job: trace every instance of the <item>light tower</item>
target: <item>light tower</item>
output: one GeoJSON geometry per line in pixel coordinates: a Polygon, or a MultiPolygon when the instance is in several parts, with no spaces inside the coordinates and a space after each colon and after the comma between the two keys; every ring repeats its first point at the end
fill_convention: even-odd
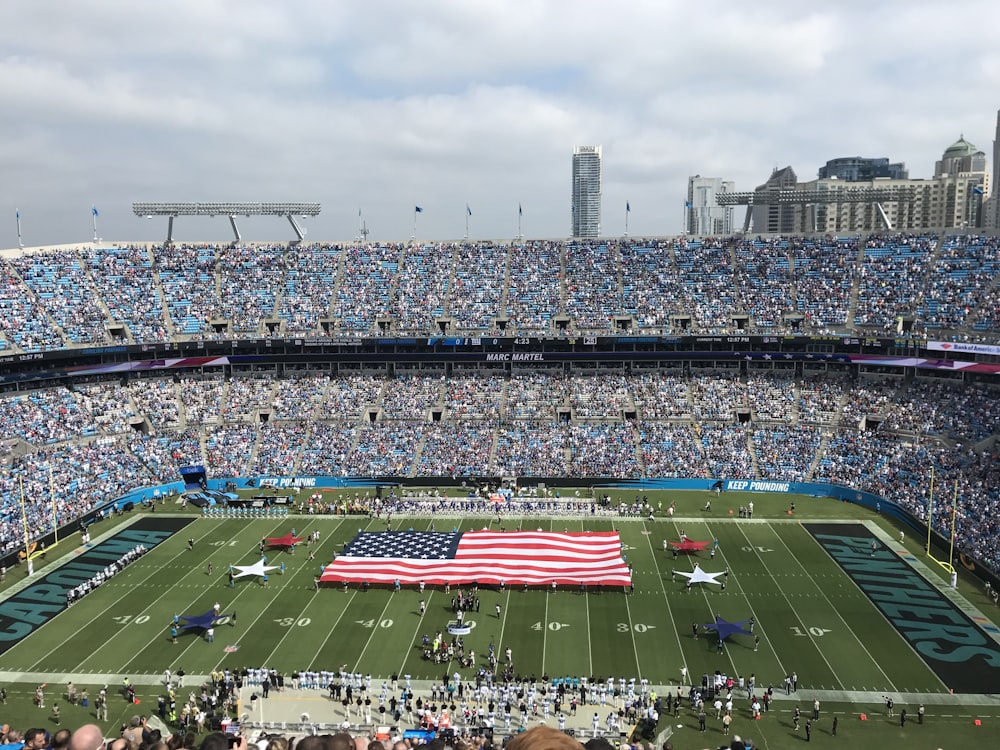
{"type": "Polygon", "coordinates": [[[139,217],[168,216],[167,244],[173,243],[173,222],[177,216],[228,216],[235,237],[234,242],[241,242],[241,236],[236,221],[236,216],[241,215],[247,217],[254,215],[286,217],[296,236],[294,243],[302,242],[306,231],[295,222],[295,214],[304,217],[319,215],[321,208],[320,203],[234,202],[173,203],[134,202],[133,213],[139,217]]]}

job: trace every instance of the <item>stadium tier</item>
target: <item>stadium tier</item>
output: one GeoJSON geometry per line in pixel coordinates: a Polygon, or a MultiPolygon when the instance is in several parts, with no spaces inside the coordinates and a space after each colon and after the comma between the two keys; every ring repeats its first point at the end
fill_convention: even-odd
{"type": "Polygon", "coordinates": [[[78,249],[6,251],[0,262],[0,348],[15,352],[33,352],[85,345],[255,338],[265,336],[486,335],[532,336],[625,333],[684,334],[825,332],[886,333],[904,324],[914,331],[986,337],[1000,333],[998,238],[966,235],[877,236],[838,238],[681,238],[670,240],[606,240],[564,242],[301,245],[212,245],[90,246],[78,249]]]}
{"type": "MultiPolygon", "coordinates": [[[[211,478],[322,476],[344,477],[437,478],[444,484],[463,478],[502,477],[566,478],[585,484],[589,479],[712,478],[831,483],[873,493],[924,515],[932,467],[938,484],[960,497],[959,538],[962,548],[996,569],[998,559],[1000,495],[993,441],[1000,430],[1000,401],[993,383],[885,372],[863,374],[847,364],[776,370],[765,362],[745,370],[653,368],[605,375],[543,370],[522,375],[486,370],[472,374],[397,368],[395,374],[358,370],[351,374],[270,371],[240,374],[223,367],[172,377],[134,377],[7,392],[0,422],[9,450],[0,472],[3,507],[0,536],[5,554],[24,544],[20,499],[25,498],[30,537],[52,530],[54,500],[58,524],[80,517],[135,488],[176,482],[180,465],[205,465],[211,478]]],[[[950,519],[938,518],[942,532],[950,519]]]]}

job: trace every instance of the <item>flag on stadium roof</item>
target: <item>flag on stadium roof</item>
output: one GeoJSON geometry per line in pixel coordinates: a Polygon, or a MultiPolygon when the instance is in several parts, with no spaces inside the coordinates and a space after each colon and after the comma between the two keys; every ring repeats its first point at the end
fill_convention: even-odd
{"type": "Polygon", "coordinates": [[[467,203],[466,209],[467,207],[467,215],[471,216],[472,214],[472,212],[470,207],[467,203]]]}
{"type": "Polygon", "coordinates": [[[422,213],[424,209],[421,206],[417,205],[416,205],[414,210],[418,213],[422,213]]]}
{"type": "Polygon", "coordinates": [[[630,204],[627,200],[626,207],[627,214],[629,211],[630,213],[630,204]]]}
{"type": "Polygon", "coordinates": [[[95,205],[92,205],[92,214],[95,218],[99,216],[99,212],[95,205]]]}
{"type": "Polygon", "coordinates": [[[360,532],[324,571],[320,580],[330,582],[415,583],[422,581],[432,584],[477,582],[481,584],[515,584],[550,585],[554,580],[557,584],[630,585],[630,570],[621,555],[621,542],[618,532],[495,532],[486,530],[465,532],[416,532],[410,531],[360,532]]]}

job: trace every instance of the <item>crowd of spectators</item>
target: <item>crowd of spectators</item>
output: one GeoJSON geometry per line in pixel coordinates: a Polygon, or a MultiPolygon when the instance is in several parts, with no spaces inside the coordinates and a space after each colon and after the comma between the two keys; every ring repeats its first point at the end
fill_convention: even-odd
{"type": "Polygon", "coordinates": [[[640,425],[640,443],[643,463],[646,475],[667,478],[705,477],[707,473],[703,446],[696,432],[689,425],[656,421],[642,421],[640,425]]]}
{"type": "MultiPolygon", "coordinates": [[[[5,395],[0,420],[3,437],[24,442],[0,467],[0,551],[8,553],[30,538],[77,519],[133,488],[175,481],[179,464],[205,463],[213,475],[336,475],[709,477],[831,482],[871,492],[913,511],[947,535],[956,496],[958,544],[1000,571],[1000,460],[984,440],[1000,433],[1000,399],[992,384],[959,380],[812,372],[694,370],[663,369],[636,372],[474,371],[445,376],[443,369],[333,375],[326,371],[265,372],[81,383],[5,395]]],[[[277,320],[286,332],[310,335],[371,334],[392,331],[435,334],[439,319],[452,319],[455,334],[514,335],[613,331],[722,333],[820,331],[857,326],[888,332],[901,316],[914,318],[917,330],[1000,333],[998,238],[899,234],[861,238],[734,238],[442,244],[196,245],[92,247],[8,255],[0,260],[0,349],[29,352],[90,344],[265,335],[277,320]]],[[[181,737],[172,746],[193,747],[193,740],[181,737]]]]}
{"type": "Polygon", "coordinates": [[[321,244],[310,244],[289,248],[285,256],[286,272],[280,300],[279,316],[285,323],[285,332],[293,334],[304,334],[315,331],[317,322],[330,319],[332,296],[335,288],[341,249],[321,244]]]}
{"type": "Polygon", "coordinates": [[[78,344],[105,341],[107,336],[106,325],[109,319],[99,303],[100,297],[78,254],[66,250],[11,257],[7,261],[28,290],[28,296],[38,300],[45,311],[61,329],[68,342],[78,344]]]}
{"type": "Polygon", "coordinates": [[[785,239],[766,240],[758,239],[738,241],[735,246],[735,258],[734,291],[737,296],[734,308],[749,316],[748,322],[762,332],[783,329],[786,315],[795,312],[795,293],[789,249],[789,241],[785,239]]]}
{"type": "Polygon", "coordinates": [[[428,371],[417,371],[410,373],[398,373],[382,396],[381,409],[386,420],[427,420],[430,408],[440,405],[445,383],[443,367],[434,374],[422,374],[428,371]]]}
{"type": "Polygon", "coordinates": [[[454,419],[490,419],[502,412],[505,380],[503,371],[478,371],[474,370],[467,373],[456,371],[447,379],[444,405],[448,416],[454,419]]]}
{"type": "Polygon", "coordinates": [[[901,316],[915,319],[915,330],[958,337],[1000,332],[998,237],[898,234],[840,238],[678,238],[671,240],[528,241],[515,243],[313,244],[308,246],[183,244],[145,247],[129,245],[18,253],[0,260],[0,345],[31,351],[119,341],[151,342],[179,338],[236,338],[286,333],[311,335],[448,334],[466,335],[555,335],[577,333],[783,333],[873,329],[887,333],[901,316]]]}
{"type": "Polygon", "coordinates": [[[895,329],[899,317],[914,318],[918,304],[926,289],[928,269],[933,251],[938,241],[937,236],[913,236],[906,234],[889,236],[874,236],[868,239],[863,251],[864,261],[859,267],[857,307],[855,313],[855,323],[861,327],[873,327],[882,332],[895,329]]]}
{"type": "Polygon", "coordinates": [[[794,379],[784,372],[695,370],[689,374],[670,367],[630,374],[462,374],[453,379],[419,370],[390,377],[362,371],[340,377],[324,372],[296,371],[288,378],[205,375],[199,378],[112,380],[7,395],[0,423],[5,435],[23,442],[0,469],[0,543],[6,551],[24,543],[20,507],[23,487],[30,534],[41,534],[137,487],[178,481],[177,466],[204,463],[216,479],[251,475],[430,476],[712,477],[830,482],[872,492],[919,511],[924,505],[932,465],[942,482],[958,483],[965,511],[958,521],[962,539],[996,561],[1000,535],[982,543],[981,529],[990,528],[990,512],[999,510],[991,447],[982,441],[1000,432],[1000,402],[993,384],[939,378],[814,372],[794,379]]]}
{"type": "Polygon", "coordinates": [[[567,246],[565,256],[566,277],[565,290],[565,314],[572,321],[575,328],[582,331],[606,331],[612,327],[613,317],[621,314],[620,282],[616,254],[618,246],[607,243],[593,243],[573,242],[567,246]]]}
{"type": "Polygon", "coordinates": [[[703,425],[696,431],[703,447],[709,477],[723,477],[739,479],[745,479],[757,476],[753,466],[754,456],[750,449],[748,425],[713,423],[703,425]]]}
{"type": "Polygon", "coordinates": [[[488,421],[466,421],[423,423],[420,430],[422,441],[418,458],[413,469],[414,474],[422,476],[480,476],[488,473],[493,440],[494,424],[488,421]]]}
{"type": "Polygon", "coordinates": [[[277,300],[281,293],[285,275],[285,251],[283,247],[271,245],[237,245],[220,248],[217,252],[215,282],[218,286],[221,309],[211,311],[211,319],[222,319],[228,321],[233,335],[238,337],[260,335],[262,321],[273,319],[277,300]]]}
{"type": "Polygon", "coordinates": [[[390,315],[396,320],[397,332],[422,334],[435,331],[435,322],[443,318],[450,293],[454,248],[452,244],[428,245],[417,244],[408,247],[404,250],[399,274],[397,278],[395,299],[390,315]]]}
{"type": "MultiPolygon", "coordinates": [[[[659,695],[645,680],[600,677],[530,678],[515,674],[502,681],[480,676],[464,682],[458,673],[426,688],[393,676],[391,688],[384,680],[380,688],[364,677],[319,670],[280,674],[274,670],[244,669],[238,672],[218,670],[197,690],[185,690],[167,676],[167,687],[157,701],[156,716],[134,715],[112,732],[92,723],[69,729],[62,725],[57,704],[51,711],[55,729],[30,728],[22,731],[5,724],[0,732],[4,746],[13,750],[249,750],[489,750],[502,747],[523,750],[659,750],[652,738],[661,716],[680,716],[681,710],[703,721],[710,695],[697,688],[678,688],[659,695]],[[253,690],[252,699],[261,700],[272,691],[314,691],[342,707],[343,722],[315,722],[306,714],[291,724],[219,721],[218,714],[234,713],[239,689],[253,690]],[[574,730],[566,730],[567,718],[573,717],[574,730]]],[[[728,731],[729,724],[737,714],[759,719],[761,697],[734,686],[725,706],[726,720],[718,719],[725,729],[727,750],[750,750],[754,743],[728,731]]],[[[62,695],[71,703],[90,704],[89,694],[68,682],[62,695]]],[[[105,686],[94,703],[105,706],[113,698],[105,686]]],[[[122,693],[128,700],[135,690],[127,681],[122,693]]],[[[44,707],[44,684],[40,689],[39,707],[44,707]]],[[[768,691],[760,690],[766,709],[768,691]]],[[[673,750],[669,740],[662,744],[663,750],[673,750]]]]}
{"type": "Polygon", "coordinates": [[[791,252],[796,291],[796,312],[803,316],[802,327],[808,329],[828,330],[842,327],[848,322],[850,301],[855,282],[859,242],[858,238],[834,238],[824,241],[803,240],[792,245],[791,252]]]}
{"type": "Polygon", "coordinates": [[[981,306],[984,295],[992,286],[1000,270],[1000,246],[996,237],[954,235],[944,238],[934,273],[928,276],[926,287],[917,314],[923,325],[928,328],[958,329],[966,327],[971,313],[981,306]]]}
{"type": "Polygon", "coordinates": [[[503,312],[509,320],[507,335],[536,335],[553,333],[553,316],[558,315],[561,305],[561,295],[563,274],[562,259],[565,246],[560,243],[538,241],[512,245],[509,252],[507,288],[507,307],[503,312]]]}
{"type": "Polygon", "coordinates": [[[632,422],[589,423],[582,422],[571,424],[569,432],[569,445],[570,457],[567,475],[575,477],[610,477],[637,478],[640,474],[638,460],[636,434],[632,422]]]}
{"type": "Polygon", "coordinates": [[[679,310],[691,311],[691,323],[695,330],[716,334],[729,330],[733,327],[732,315],[737,312],[745,312],[736,308],[736,280],[733,272],[734,262],[732,245],[719,238],[710,238],[703,240],[693,239],[674,249],[675,262],[682,296],[677,302],[679,310]]]}
{"type": "Polygon", "coordinates": [[[757,474],[772,480],[780,481],[803,482],[809,476],[821,441],[821,434],[818,427],[801,424],[794,426],[760,426],[752,431],[753,450],[757,461],[757,474]]]}
{"type": "MultiPolygon", "coordinates": [[[[261,424],[253,455],[253,459],[245,473],[252,475],[267,475],[290,476],[295,474],[298,461],[309,436],[309,425],[304,422],[269,422],[261,424]]],[[[242,467],[237,467],[237,473],[242,474],[242,467]]]]}
{"type": "Polygon", "coordinates": [[[338,331],[345,333],[372,333],[379,319],[389,319],[391,310],[391,297],[399,279],[398,273],[402,246],[365,245],[347,247],[344,252],[341,263],[342,270],[335,287],[332,317],[338,331]]]}
{"type": "Polygon", "coordinates": [[[456,331],[479,331],[486,335],[500,335],[497,318],[501,316],[507,270],[508,247],[491,243],[482,243],[477,245],[461,244],[455,248],[454,280],[449,302],[448,315],[453,319],[456,331]]]}
{"type": "Polygon", "coordinates": [[[148,249],[140,246],[129,245],[120,247],[104,248],[91,247],[80,250],[80,256],[98,297],[105,305],[113,325],[125,325],[137,342],[162,341],[169,337],[168,330],[163,312],[163,299],[154,271],[152,257],[148,249]]]}

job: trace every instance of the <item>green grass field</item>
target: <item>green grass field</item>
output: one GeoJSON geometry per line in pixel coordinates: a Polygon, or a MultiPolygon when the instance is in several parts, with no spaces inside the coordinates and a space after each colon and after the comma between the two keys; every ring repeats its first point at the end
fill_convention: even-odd
{"type": "MultiPolygon", "coordinates": [[[[632,571],[636,590],[562,591],[480,590],[481,610],[466,617],[475,624],[465,642],[482,658],[492,642],[500,652],[512,647],[516,669],[524,675],[637,677],[659,686],[676,686],[684,664],[698,683],[702,674],[718,671],[735,676],[755,675],[759,687],[772,683],[780,694],[785,674],[797,673],[804,714],[814,694],[823,696],[824,716],[835,710],[841,717],[838,739],[829,738],[829,722],[817,724],[812,741],[852,742],[858,747],[961,747],[998,734],[1000,703],[976,696],[951,696],[946,685],[799,523],[805,520],[877,521],[885,539],[898,545],[899,531],[861,508],[828,500],[798,497],[795,517],[787,515],[789,496],[754,495],[755,520],[741,522],[727,511],[748,501],[734,492],[714,500],[712,514],[703,513],[704,493],[669,493],[679,503],[675,520],[659,515],[655,521],[609,517],[523,518],[506,526],[560,530],[619,530],[632,571]],[[717,613],[731,622],[755,616],[759,647],[747,636],[733,636],[720,655],[714,637],[692,635],[692,624],[711,622],[717,613]],[[662,549],[663,540],[677,540],[682,530],[694,540],[719,539],[718,555],[674,558],[662,549]],[[671,570],[691,570],[695,558],[708,571],[731,569],[726,591],[702,583],[688,591],[671,570]],[[897,711],[906,706],[914,720],[905,728],[882,716],[881,694],[895,696],[897,711]],[[915,725],[917,700],[927,701],[927,724],[915,725]],[[894,744],[920,734],[920,744],[894,744]]],[[[426,592],[427,614],[419,616],[417,590],[314,588],[313,580],[327,560],[360,530],[382,530],[384,522],[364,517],[291,516],[281,519],[227,520],[198,518],[114,578],[10,647],[0,658],[0,667],[10,698],[3,721],[22,728],[39,723],[44,711],[32,707],[29,700],[37,683],[49,681],[53,693],[70,678],[92,691],[128,676],[142,684],[139,695],[155,703],[155,681],[167,668],[201,676],[222,667],[269,666],[289,673],[298,669],[346,669],[381,676],[411,674],[414,680],[439,679],[447,668],[422,659],[421,636],[444,630],[451,616],[451,595],[439,590],[426,592]],[[275,570],[266,589],[259,581],[238,578],[235,589],[227,586],[227,565],[256,562],[260,538],[285,534],[294,528],[299,535],[319,529],[321,542],[291,553],[268,552],[269,564],[285,563],[284,575],[275,570]],[[217,602],[224,614],[237,613],[236,624],[219,624],[214,644],[188,632],[171,644],[169,627],[174,614],[201,614],[217,602]]],[[[770,747],[795,747],[790,717],[794,701],[782,697],[764,720],[742,729],[770,747]]],[[[79,538],[66,540],[50,553],[34,580],[80,555],[79,538]]],[[[995,622],[996,611],[973,581],[961,580],[960,593],[995,622]]],[[[135,512],[93,528],[94,544],[140,516],[135,512]]],[[[437,519],[436,528],[481,529],[489,518],[437,519]]],[[[83,708],[64,706],[63,724],[72,726],[89,720],[83,708]]],[[[393,528],[429,529],[431,518],[395,518],[393,528]]],[[[24,587],[22,568],[8,574],[5,597],[24,587]]],[[[718,746],[722,731],[713,728],[718,737],[691,736],[689,747],[718,746]]],[[[679,735],[696,725],[690,710],[673,722],[679,735]]],[[[135,712],[123,702],[112,704],[112,720],[135,712]]],[[[906,539],[906,549],[923,560],[921,540],[906,539]]],[[[936,585],[944,585],[943,573],[932,567],[924,571],[936,585]]]]}

